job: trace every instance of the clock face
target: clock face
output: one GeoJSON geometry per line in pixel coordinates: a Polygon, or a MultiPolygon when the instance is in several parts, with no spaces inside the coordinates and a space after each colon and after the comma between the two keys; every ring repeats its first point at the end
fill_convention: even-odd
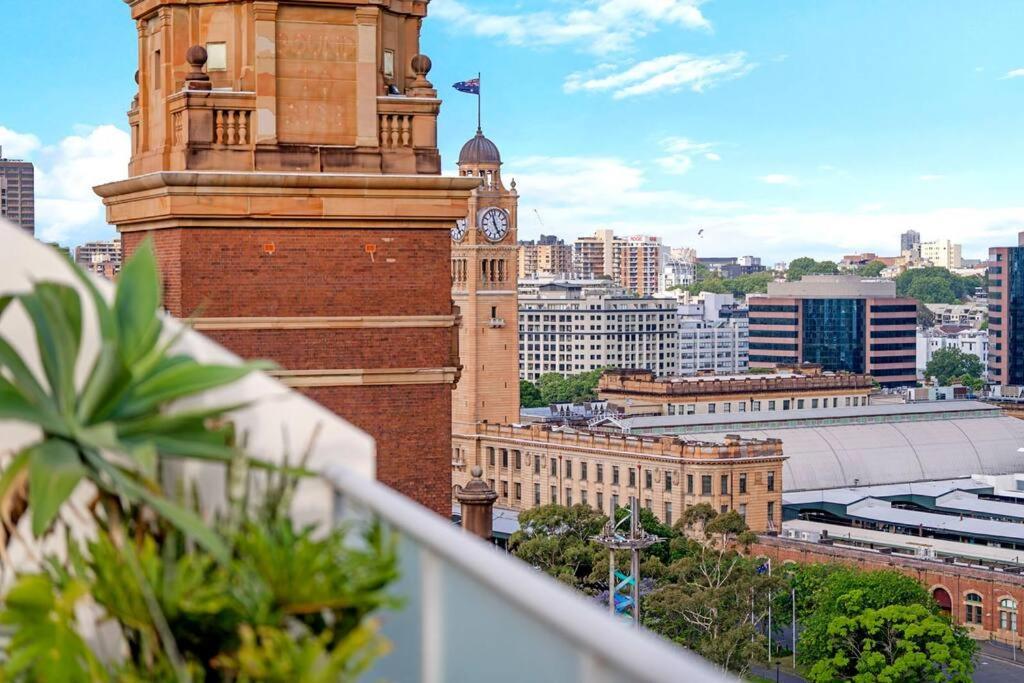
{"type": "Polygon", "coordinates": [[[451,229],[451,238],[455,241],[461,241],[465,236],[467,227],[467,223],[466,219],[458,219],[456,222],[456,226],[451,229]]]}
{"type": "Polygon", "coordinates": [[[499,241],[505,237],[509,229],[509,216],[507,212],[499,208],[492,207],[486,209],[481,213],[479,224],[481,230],[488,239],[495,242],[499,241]]]}

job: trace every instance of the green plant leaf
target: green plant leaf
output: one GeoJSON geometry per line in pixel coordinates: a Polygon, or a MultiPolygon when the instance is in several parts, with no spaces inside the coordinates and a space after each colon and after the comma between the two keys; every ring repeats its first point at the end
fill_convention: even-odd
{"type": "Polygon", "coordinates": [[[77,420],[83,424],[89,424],[98,408],[113,396],[117,395],[122,387],[128,384],[131,379],[131,375],[122,360],[117,348],[113,345],[105,344],[98,355],[84,387],[79,397],[76,413],[77,420]]]}
{"type": "Polygon", "coordinates": [[[29,453],[27,449],[21,451],[13,457],[6,467],[0,473],[0,509],[3,509],[3,502],[8,495],[9,490],[21,472],[25,470],[29,460],[29,453]]]}
{"type": "Polygon", "coordinates": [[[42,536],[52,523],[60,508],[78,484],[87,473],[76,449],[72,444],[65,440],[53,438],[28,448],[29,458],[29,504],[32,514],[32,532],[37,537],[42,536]]]}
{"type": "Polygon", "coordinates": [[[122,344],[120,349],[126,365],[131,366],[135,361],[149,353],[157,339],[160,326],[157,310],[160,305],[160,294],[159,277],[151,239],[146,239],[125,263],[120,273],[113,309],[121,335],[122,344]]]}
{"type": "Polygon", "coordinates": [[[12,419],[36,425],[50,433],[67,437],[70,433],[63,421],[50,410],[36,406],[25,397],[19,388],[0,375],[0,419],[12,419]]]}
{"type": "Polygon", "coordinates": [[[0,336],[0,367],[7,367],[11,373],[11,378],[28,399],[39,406],[48,408],[52,411],[56,410],[56,405],[16,350],[6,339],[0,336]]]}
{"type": "Polygon", "coordinates": [[[119,435],[123,438],[149,434],[172,434],[184,430],[205,429],[205,422],[210,419],[220,417],[226,414],[247,407],[251,403],[245,402],[202,409],[165,414],[148,415],[137,419],[119,422],[118,429],[119,435]]]}
{"type": "Polygon", "coordinates": [[[45,288],[41,282],[32,293],[20,295],[19,299],[34,324],[39,352],[43,367],[59,413],[66,415],[74,414],[72,408],[75,396],[74,385],[74,368],[78,352],[69,312],[62,310],[64,298],[55,295],[51,288],[45,288]]]}
{"type": "Polygon", "coordinates": [[[97,469],[109,477],[111,485],[108,489],[117,494],[124,495],[130,500],[141,501],[149,505],[170,523],[202,546],[221,562],[226,564],[229,560],[229,553],[226,545],[219,535],[205,524],[198,516],[188,510],[177,505],[132,479],[129,475],[107,461],[100,455],[86,451],[86,459],[97,469]]]}
{"type": "Polygon", "coordinates": [[[235,382],[262,366],[257,364],[249,363],[236,366],[204,365],[192,361],[174,365],[159,372],[136,386],[125,409],[128,413],[137,415],[158,405],[184,397],[197,394],[235,382]]]}
{"type": "Polygon", "coordinates": [[[92,301],[98,319],[101,336],[106,345],[111,345],[117,341],[117,321],[109,304],[90,275],[76,265],[71,268],[75,276],[86,289],[92,301]]]}

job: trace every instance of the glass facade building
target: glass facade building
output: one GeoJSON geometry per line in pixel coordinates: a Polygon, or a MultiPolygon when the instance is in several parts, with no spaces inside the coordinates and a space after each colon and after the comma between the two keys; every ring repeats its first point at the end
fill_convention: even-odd
{"type": "Polygon", "coordinates": [[[825,370],[861,373],[865,372],[865,301],[861,299],[808,299],[803,302],[802,321],[803,345],[801,361],[820,364],[825,370]]]}
{"type": "Polygon", "coordinates": [[[1007,290],[1007,308],[1004,315],[1005,321],[1005,337],[1003,345],[1007,359],[1007,373],[1006,384],[1016,386],[1024,385],[1024,246],[1010,250],[1008,262],[1005,267],[1006,273],[1004,284],[1007,290]]]}

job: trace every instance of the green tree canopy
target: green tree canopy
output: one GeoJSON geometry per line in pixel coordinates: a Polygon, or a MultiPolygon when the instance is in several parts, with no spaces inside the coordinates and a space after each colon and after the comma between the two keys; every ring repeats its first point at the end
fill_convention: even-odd
{"type": "Polygon", "coordinates": [[[524,380],[520,383],[521,403],[524,407],[542,407],[557,403],[572,403],[596,399],[598,382],[604,368],[572,375],[563,375],[559,373],[546,373],[540,376],[535,385],[524,380]]]}
{"type": "Polygon", "coordinates": [[[582,587],[593,568],[598,555],[605,550],[591,539],[600,533],[608,518],[587,505],[580,504],[570,507],[554,504],[549,504],[522,512],[519,516],[520,529],[513,534],[509,543],[510,550],[520,559],[564,582],[575,587],[582,587]]]}
{"type": "Polygon", "coordinates": [[[526,380],[520,380],[520,390],[521,406],[527,408],[545,407],[545,405],[539,388],[534,384],[526,380]]]}
{"type": "Polygon", "coordinates": [[[917,299],[922,303],[940,303],[955,304],[961,302],[973,294],[975,289],[983,285],[983,279],[977,276],[959,276],[942,267],[928,267],[908,270],[896,278],[897,292],[900,296],[909,296],[917,299]]]}
{"type": "Polygon", "coordinates": [[[792,281],[799,281],[804,275],[825,274],[838,274],[839,271],[838,266],[835,262],[825,260],[821,261],[817,261],[809,257],[800,257],[792,261],[789,265],[786,275],[787,280],[792,281]]]}
{"type": "Polygon", "coordinates": [[[879,277],[882,271],[886,268],[886,263],[876,259],[858,268],[856,272],[858,276],[867,277],[879,277]]]}
{"type": "Polygon", "coordinates": [[[952,626],[948,620],[919,604],[893,604],[877,609],[850,609],[850,613],[837,616],[830,621],[825,643],[826,655],[815,662],[810,673],[810,680],[816,683],[831,683],[835,681],[856,681],[860,683],[903,681],[969,683],[974,668],[973,655],[976,647],[963,628],[952,626]]]}
{"type": "Polygon", "coordinates": [[[709,273],[704,277],[696,277],[693,284],[673,288],[688,292],[693,295],[703,292],[718,293],[729,293],[739,296],[755,293],[766,293],[768,284],[776,278],[773,273],[765,271],[736,277],[731,279],[725,279],[716,274],[709,273]]]}
{"type": "Polygon", "coordinates": [[[984,367],[979,358],[954,347],[948,347],[936,351],[926,366],[924,374],[928,377],[935,377],[940,385],[947,385],[956,379],[965,377],[973,383],[967,386],[974,386],[974,380],[980,383],[984,371],[984,367]]]}

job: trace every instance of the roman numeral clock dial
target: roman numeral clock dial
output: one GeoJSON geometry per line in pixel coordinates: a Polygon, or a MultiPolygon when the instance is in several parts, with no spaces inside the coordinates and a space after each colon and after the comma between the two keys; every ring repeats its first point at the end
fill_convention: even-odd
{"type": "Polygon", "coordinates": [[[487,239],[493,242],[497,242],[502,240],[508,232],[510,223],[508,214],[505,210],[498,208],[492,207],[483,210],[480,215],[479,225],[481,230],[487,239]]]}

